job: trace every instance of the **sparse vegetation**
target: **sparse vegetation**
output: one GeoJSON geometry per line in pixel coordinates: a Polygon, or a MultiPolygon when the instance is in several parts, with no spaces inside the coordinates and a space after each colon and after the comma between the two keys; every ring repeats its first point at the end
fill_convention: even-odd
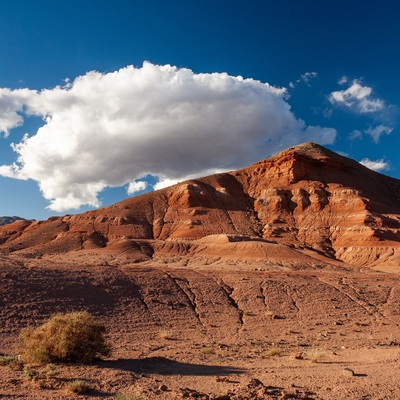
{"type": "Polygon", "coordinates": [[[39,371],[36,369],[29,366],[28,366],[24,368],[23,374],[22,376],[29,379],[34,380],[38,379],[39,377],[39,371]]]}
{"type": "Polygon", "coordinates": [[[95,358],[100,355],[107,356],[110,350],[104,338],[105,328],[103,324],[96,322],[92,316],[86,311],[63,314],[56,314],[43,324],[35,329],[27,329],[22,331],[21,335],[25,348],[23,355],[24,359],[38,363],[78,362],[83,363],[91,362],[95,358]]]}
{"type": "Polygon", "coordinates": [[[282,354],[282,350],[276,347],[273,347],[269,349],[264,353],[266,357],[271,357],[280,356],[282,354]]]}
{"type": "Polygon", "coordinates": [[[170,331],[164,330],[163,330],[159,332],[159,338],[162,339],[166,340],[170,340],[172,339],[172,335],[170,331]]]}
{"type": "Polygon", "coordinates": [[[281,315],[278,315],[274,313],[270,310],[268,310],[265,312],[265,316],[271,319],[285,319],[285,317],[281,315]]]}
{"type": "Polygon", "coordinates": [[[14,370],[22,370],[23,368],[23,364],[19,357],[14,355],[1,355],[0,358],[0,366],[6,366],[14,370]]]}
{"type": "Polygon", "coordinates": [[[207,355],[215,354],[215,349],[212,347],[204,347],[200,350],[202,354],[207,355]]]}
{"type": "Polygon", "coordinates": [[[23,377],[30,379],[34,381],[38,380],[39,379],[44,379],[48,380],[58,375],[59,373],[56,369],[54,364],[47,364],[45,367],[41,368],[37,368],[30,366],[26,366],[23,371],[23,377]]]}
{"type": "Polygon", "coordinates": [[[47,379],[53,378],[59,374],[59,372],[54,364],[50,363],[51,364],[48,364],[43,368],[40,370],[41,375],[47,379]]]}
{"type": "Polygon", "coordinates": [[[13,362],[15,361],[16,357],[12,355],[1,355],[0,358],[0,366],[5,366],[9,365],[13,362]]]}
{"type": "Polygon", "coordinates": [[[304,358],[309,360],[313,363],[317,363],[321,362],[325,359],[327,358],[327,353],[325,350],[321,349],[311,349],[305,353],[304,358]]]}
{"type": "Polygon", "coordinates": [[[88,392],[91,388],[89,384],[86,382],[82,380],[74,380],[70,382],[69,382],[67,386],[68,390],[76,394],[84,394],[88,392]]]}

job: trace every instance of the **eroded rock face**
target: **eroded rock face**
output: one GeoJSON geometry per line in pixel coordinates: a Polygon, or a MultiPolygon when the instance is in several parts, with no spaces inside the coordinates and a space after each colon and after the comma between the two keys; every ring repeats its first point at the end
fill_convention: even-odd
{"type": "MultiPolygon", "coordinates": [[[[40,254],[91,250],[131,254],[140,261],[154,257],[161,248],[165,255],[166,247],[157,241],[185,242],[171,247],[176,254],[186,255],[199,248],[195,241],[209,236],[222,234],[246,238],[257,238],[281,246],[283,253],[294,246],[298,252],[313,250],[329,258],[340,260],[353,265],[380,267],[400,265],[400,181],[374,172],[351,160],[312,143],[307,143],[286,150],[270,158],[238,171],[210,176],[185,182],[151,193],[125,200],[112,206],[78,215],[52,218],[46,221],[18,221],[0,228],[0,251],[7,253],[19,253],[40,254]]],[[[261,260],[265,255],[265,246],[259,243],[246,248],[253,247],[261,260]]],[[[219,250],[208,241],[211,253],[219,250]]],[[[239,247],[235,246],[235,258],[239,247]]]]}

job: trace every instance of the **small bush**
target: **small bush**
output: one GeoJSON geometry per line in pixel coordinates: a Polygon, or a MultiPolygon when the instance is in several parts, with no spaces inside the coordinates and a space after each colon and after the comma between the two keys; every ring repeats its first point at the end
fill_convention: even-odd
{"type": "Polygon", "coordinates": [[[95,321],[91,315],[86,311],[63,314],[56,314],[43,324],[35,329],[27,329],[21,332],[21,336],[25,346],[23,357],[30,361],[41,363],[76,362],[83,363],[90,362],[99,355],[107,356],[110,350],[104,338],[105,326],[95,321]]]}
{"type": "Polygon", "coordinates": [[[212,347],[205,347],[200,350],[202,354],[207,355],[211,355],[216,353],[214,348],[212,347]]]}
{"type": "Polygon", "coordinates": [[[26,366],[23,371],[23,375],[22,376],[24,377],[35,381],[35,380],[39,379],[39,374],[40,376],[39,370],[31,367],[30,366],[26,366]]]}
{"type": "Polygon", "coordinates": [[[276,347],[272,347],[265,352],[265,356],[267,357],[271,357],[280,356],[282,354],[282,350],[276,347]]]}
{"type": "Polygon", "coordinates": [[[321,349],[311,349],[305,354],[305,358],[309,360],[313,363],[317,363],[321,362],[327,358],[327,353],[325,350],[321,349]]]}
{"type": "Polygon", "coordinates": [[[82,380],[75,380],[70,382],[69,382],[67,386],[68,390],[74,393],[79,394],[83,394],[88,392],[91,388],[89,384],[82,380]]]}
{"type": "Polygon", "coordinates": [[[54,364],[47,364],[45,367],[39,370],[40,374],[46,379],[48,380],[52,378],[53,378],[59,374],[59,372],[54,364]]]}
{"type": "Polygon", "coordinates": [[[159,338],[162,339],[166,340],[170,340],[172,339],[172,335],[170,331],[164,330],[163,330],[159,332],[159,338]]]}

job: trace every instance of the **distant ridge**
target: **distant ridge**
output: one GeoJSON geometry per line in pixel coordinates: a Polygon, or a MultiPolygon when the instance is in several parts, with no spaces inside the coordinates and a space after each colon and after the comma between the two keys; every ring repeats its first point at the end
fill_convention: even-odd
{"type": "Polygon", "coordinates": [[[18,220],[24,220],[26,219],[16,216],[0,216],[0,226],[9,224],[14,222],[18,220]]]}

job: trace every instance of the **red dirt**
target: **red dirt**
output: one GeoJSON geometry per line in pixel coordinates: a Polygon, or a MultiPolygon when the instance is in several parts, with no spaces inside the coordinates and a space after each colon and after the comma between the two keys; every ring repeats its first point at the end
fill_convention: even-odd
{"type": "Polygon", "coordinates": [[[16,394],[21,398],[33,399],[46,398],[59,399],[72,397],[65,388],[68,381],[78,378],[87,380],[93,389],[86,398],[113,397],[118,393],[134,394],[150,398],[171,399],[183,397],[181,393],[202,393],[212,398],[228,394],[231,399],[262,398],[387,399],[399,397],[397,365],[400,357],[399,313],[400,288],[397,277],[387,273],[312,269],[296,270],[279,268],[260,271],[248,266],[236,269],[234,265],[223,268],[200,265],[189,268],[171,264],[111,266],[61,261],[49,257],[41,260],[12,259],[1,261],[1,313],[0,352],[18,354],[20,350],[18,334],[23,327],[39,324],[55,312],[87,309],[106,324],[109,340],[113,348],[112,357],[89,366],[75,365],[57,366],[60,375],[48,381],[34,382],[23,376],[23,372],[0,366],[0,396],[11,399],[16,394]],[[254,378],[263,382],[252,389],[247,387],[254,378]],[[320,352],[315,363],[307,359],[314,352],[320,352]],[[345,376],[345,367],[354,370],[354,376],[345,376]],[[297,392],[297,397],[282,397],[297,392]],[[279,355],[273,355],[271,349],[279,351],[279,355]]]}
{"type": "Polygon", "coordinates": [[[23,327],[39,325],[54,313],[87,309],[104,323],[113,350],[110,357],[90,365],[57,365],[58,375],[48,379],[30,379],[23,370],[0,366],[0,398],[45,399],[68,399],[77,397],[66,389],[72,379],[85,379],[92,389],[80,398],[114,398],[119,394],[155,399],[201,398],[206,399],[399,399],[398,364],[400,360],[400,283],[400,182],[368,170],[355,162],[312,144],[305,143],[245,169],[186,182],[94,211],[36,222],[20,221],[0,227],[0,353],[18,355],[22,350],[18,335],[23,327]]]}

